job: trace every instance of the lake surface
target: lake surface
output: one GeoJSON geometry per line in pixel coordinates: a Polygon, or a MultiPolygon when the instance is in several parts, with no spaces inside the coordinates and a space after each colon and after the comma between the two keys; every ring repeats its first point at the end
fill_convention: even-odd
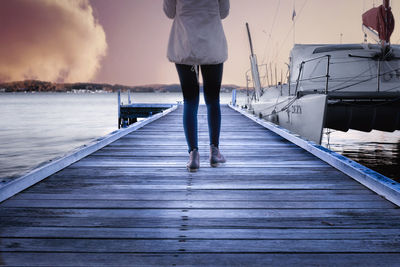
{"type": "MultiPolygon", "coordinates": [[[[88,143],[117,129],[117,93],[110,93],[0,93],[0,180],[3,184],[37,167],[71,152],[88,143]]],[[[400,171],[400,131],[389,133],[377,131],[366,133],[355,131],[344,132],[334,132],[329,135],[329,145],[328,136],[324,133],[323,144],[331,149],[363,164],[387,176],[399,181],[400,171]]],[[[131,93],[132,102],[149,103],[175,103],[182,100],[181,93],[131,93]]],[[[224,92],[221,96],[221,103],[228,104],[231,100],[231,94],[224,92]]],[[[238,103],[244,102],[245,94],[238,94],[238,103]]],[[[122,94],[122,102],[127,102],[127,94],[122,94]]],[[[202,97],[200,103],[204,103],[202,97]]]]}

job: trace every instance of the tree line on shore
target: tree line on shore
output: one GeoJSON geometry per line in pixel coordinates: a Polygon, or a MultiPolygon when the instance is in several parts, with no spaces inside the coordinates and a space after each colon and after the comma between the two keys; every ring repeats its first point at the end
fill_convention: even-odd
{"type": "MultiPolygon", "coordinates": [[[[138,92],[181,92],[180,84],[159,84],[135,86],[129,86],[117,84],[112,85],[104,83],[57,83],[35,80],[23,80],[25,81],[20,81],[5,83],[0,84],[0,92],[62,92],[91,91],[96,92],[100,91],[109,92],[125,91],[138,92]]],[[[239,86],[233,85],[223,85],[221,89],[222,92],[230,92],[234,89],[240,90],[245,88],[239,86]]]]}

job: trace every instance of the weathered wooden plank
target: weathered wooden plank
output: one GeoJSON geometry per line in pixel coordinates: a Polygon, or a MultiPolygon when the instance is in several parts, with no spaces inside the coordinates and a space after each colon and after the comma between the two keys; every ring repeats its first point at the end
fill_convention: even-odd
{"type": "Polygon", "coordinates": [[[300,253],[313,252],[326,253],[333,252],[354,253],[358,252],[383,253],[391,252],[396,253],[400,253],[400,241],[395,239],[379,240],[298,240],[282,240],[278,239],[272,240],[229,240],[229,243],[225,240],[172,240],[158,239],[146,240],[124,239],[113,240],[103,239],[45,239],[3,238],[0,245],[1,251],[14,251],[19,252],[23,251],[30,252],[34,251],[53,252],[88,252],[99,253],[103,252],[126,253],[158,253],[176,253],[180,251],[202,253],[274,253],[283,252],[300,253]]]}
{"type": "Polygon", "coordinates": [[[1,238],[75,238],[80,239],[85,238],[100,239],[169,239],[186,240],[195,239],[199,240],[214,239],[223,239],[227,240],[238,239],[266,240],[270,239],[289,240],[371,240],[396,239],[400,237],[400,229],[297,229],[226,229],[222,228],[216,229],[191,229],[184,232],[178,228],[109,228],[87,227],[19,227],[11,226],[3,229],[1,233],[1,238]]]}
{"type": "Polygon", "coordinates": [[[277,189],[330,189],[334,190],[345,189],[362,189],[363,187],[358,184],[340,180],[332,182],[315,181],[311,183],[308,181],[285,181],[284,183],[280,183],[277,181],[270,181],[266,180],[250,182],[242,178],[236,182],[233,180],[224,180],[214,181],[210,179],[208,180],[194,180],[188,181],[187,179],[173,180],[138,177],[127,179],[80,179],[78,178],[70,180],[50,181],[47,183],[37,186],[36,188],[50,189],[57,188],[79,188],[83,187],[93,189],[169,189],[167,190],[186,189],[189,184],[192,189],[206,189],[210,190],[221,189],[277,189]]]}
{"type": "Polygon", "coordinates": [[[164,188],[146,188],[149,189],[174,189],[167,186],[190,186],[194,189],[209,189],[213,190],[218,189],[288,189],[317,189],[321,190],[326,189],[336,190],[347,189],[361,189],[362,187],[358,184],[346,181],[333,179],[325,183],[320,179],[310,179],[306,181],[288,180],[283,183],[271,180],[255,181],[254,183],[246,181],[244,176],[239,178],[237,183],[233,180],[216,180],[208,179],[200,180],[187,178],[179,179],[158,179],[151,177],[145,177],[143,181],[140,176],[128,177],[115,177],[93,178],[89,178],[69,176],[58,181],[50,181],[47,183],[39,186],[36,188],[46,188],[50,190],[54,188],[63,188],[94,187],[123,186],[130,186],[131,189],[139,188],[135,186],[154,186],[158,187],[165,186],[164,188]]]}
{"type": "Polygon", "coordinates": [[[99,208],[93,209],[79,209],[57,208],[14,208],[0,207],[0,213],[1,217],[11,216],[12,217],[50,217],[54,216],[71,217],[111,217],[121,218],[125,217],[129,218],[138,217],[142,218],[149,217],[167,218],[176,217],[182,217],[194,219],[199,218],[230,218],[234,219],[239,218],[262,218],[267,219],[271,218],[304,217],[308,218],[317,217],[368,217],[391,216],[400,216],[400,210],[394,209],[225,209],[187,209],[183,210],[179,209],[124,209],[120,208],[108,209],[103,209],[99,208]]]}
{"type": "MultiPolygon", "coordinates": [[[[167,161],[154,159],[154,160],[131,161],[127,160],[126,162],[111,160],[94,160],[87,159],[74,163],[74,167],[100,167],[104,168],[111,167],[166,167],[170,166],[173,167],[181,166],[185,168],[187,159],[177,160],[172,159],[167,161]]],[[[310,168],[327,167],[327,164],[316,160],[292,161],[267,161],[261,162],[256,160],[248,161],[235,160],[230,160],[220,167],[228,168],[232,166],[239,167],[257,167],[261,166],[266,167],[279,167],[283,168],[288,167],[299,167],[310,168]]],[[[208,163],[204,167],[211,168],[208,163]]]]}
{"type": "MultiPolygon", "coordinates": [[[[173,135],[166,133],[164,135],[154,136],[149,135],[142,136],[136,135],[132,135],[127,138],[122,139],[118,140],[118,144],[133,144],[140,143],[148,141],[156,141],[156,142],[160,141],[182,143],[186,142],[184,135],[173,135]]],[[[235,144],[239,142],[245,142],[251,144],[255,142],[260,142],[258,143],[264,142],[268,143],[281,142],[292,145],[285,140],[280,139],[272,137],[256,138],[252,138],[250,143],[249,138],[243,137],[240,138],[234,135],[221,135],[220,140],[221,145],[231,144],[235,144]]],[[[198,138],[199,142],[209,143],[209,137],[205,135],[199,135],[198,138]]]]}
{"type": "Polygon", "coordinates": [[[154,200],[150,201],[120,200],[91,200],[87,199],[83,200],[78,199],[76,200],[67,199],[59,200],[37,200],[13,199],[3,203],[2,207],[26,207],[49,208],[136,208],[162,208],[185,209],[191,208],[196,209],[202,208],[208,209],[213,208],[240,209],[251,208],[274,209],[342,209],[380,209],[395,208],[395,205],[387,201],[382,200],[370,201],[353,201],[349,202],[329,201],[242,201],[213,201],[209,200],[195,201],[188,201],[184,200],[178,201],[162,201],[154,200]]]}
{"type": "Polygon", "coordinates": [[[362,189],[362,186],[357,184],[339,184],[317,183],[313,184],[307,183],[294,183],[276,184],[260,183],[256,184],[248,183],[236,183],[234,182],[221,184],[215,183],[210,183],[208,184],[204,183],[200,184],[196,183],[191,183],[189,186],[186,181],[175,182],[171,181],[145,184],[141,183],[127,183],[123,184],[115,182],[111,183],[93,184],[80,182],[73,184],[69,183],[50,184],[46,184],[46,186],[39,186],[35,188],[37,189],[50,190],[60,188],[77,189],[82,188],[94,190],[113,189],[117,190],[124,189],[132,189],[139,190],[143,189],[166,190],[180,190],[189,188],[192,190],[199,190],[197,189],[206,190],[228,189],[241,190],[249,190],[262,189],[266,190],[275,189],[308,189],[325,190],[329,189],[334,190],[341,190],[362,189]]]}
{"type": "MultiPolygon", "coordinates": [[[[250,139],[246,136],[249,134],[255,134],[252,137],[253,140],[275,140],[277,141],[282,140],[285,142],[287,141],[281,137],[272,134],[266,130],[261,129],[257,130],[240,131],[240,135],[236,131],[223,131],[220,137],[227,139],[228,142],[230,138],[245,140],[250,139]]],[[[165,137],[170,138],[174,137],[185,138],[183,130],[183,126],[182,129],[173,131],[167,128],[163,131],[158,131],[160,132],[144,129],[144,130],[133,133],[128,136],[126,136],[126,140],[131,140],[131,141],[140,139],[157,138],[163,138],[165,137]]],[[[206,139],[210,138],[208,132],[200,131],[198,133],[198,137],[206,139]]]]}
{"type": "MultiPolygon", "coordinates": [[[[261,147],[259,146],[252,146],[251,149],[244,149],[241,147],[234,147],[225,145],[221,145],[220,147],[224,152],[233,153],[231,154],[238,153],[254,153],[253,151],[260,153],[271,153],[288,152],[292,152],[297,153],[301,155],[310,154],[298,147],[283,146],[273,145],[261,147]]],[[[100,152],[115,151],[125,151],[130,152],[128,151],[147,152],[145,151],[153,152],[157,151],[162,152],[164,151],[169,152],[175,151],[176,152],[180,152],[182,151],[175,146],[171,146],[161,145],[163,149],[161,151],[160,147],[152,146],[145,146],[140,143],[130,146],[108,146],[98,151],[100,152]]],[[[203,149],[209,148],[208,144],[200,144],[200,148],[205,148],[203,149]]],[[[204,152],[208,152],[206,149],[204,152]]]]}
{"type": "Polygon", "coordinates": [[[204,184],[216,184],[229,186],[230,183],[243,184],[280,184],[284,185],[289,184],[310,184],[314,183],[318,184],[349,185],[360,185],[356,181],[348,179],[344,176],[337,177],[334,173],[328,173],[323,175],[319,175],[314,173],[307,174],[303,177],[299,178],[297,174],[286,175],[284,181],[282,181],[282,176],[275,174],[255,175],[250,177],[246,175],[237,174],[228,177],[220,173],[212,175],[205,175],[205,174],[193,176],[187,175],[178,176],[179,172],[172,172],[163,176],[159,176],[149,173],[132,173],[114,174],[99,176],[91,175],[86,172],[82,174],[63,174],[58,176],[54,176],[48,179],[46,183],[38,185],[38,187],[55,185],[60,184],[59,188],[69,183],[74,184],[79,183],[83,185],[87,183],[90,184],[138,184],[136,183],[144,184],[159,183],[166,184],[184,183],[191,179],[191,182],[199,185],[204,184]]]}
{"type": "MultiPolygon", "coordinates": [[[[106,150],[102,150],[94,153],[90,156],[91,158],[96,157],[108,157],[112,158],[119,157],[129,157],[133,158],[144,157],[178,157],[188,159],[188,154],[187,150],[168,149],[160,151],[153,147],[151,150],[144,148],[140,149],[133,146],[129,148],[114,148],[106,150]]],[[[283,156],[289,156],[286,154],[294,151],[282,150],[256,150],[258,149],[250,150],[233,150],[235,151],[225,149],[223,152],[228,159],[237,158],[246,158],[250,157],[257,158],[274,158],[275,160],[279,157],[283,156]]],[[[291,155],[290,157],[315,159],[315,157],[306,153],[302,153],[300,152],[295,155],[291,155]]],[[[203,158],[209,158],[209,151],[200,151],[203,152],[199,155],[203,158]]]]}
{"type": "MultiPolygon", "coordinates": [[[[238,123],[241,127],[247,128],[245,132],[251,131],[258,132],[264,131],[262,127],[255,126],[257,127],[243,125],[242,127],[240,120],[235,124],[230,125],[222,124],[221,126],[223,130],[224,131],[233,132],[235,132],[238,127],[238,123]]],[[[156,129],[160,130],[164,128],[168,127],[168,131],[177,132],[184,130],[182,129],[184,128],[180,124],[163,125],[158,125],[156,124],[148,127],[145,129],[154,132],[158,130],[156,129]]],[[[202,123],[200,123],[198,128],[198,132],[206,132],[208,131],[208,127],[206,125],[202,125],[202,123]]]]}
{"type": "MultiPolygon", "coordinates": [[[[183,151],[187,151],[187,144],[183,142],[173,144],[168,142],[162,143],[164,142],[155,143],[149,142],[133,143],[126,143],[124,144],[118,143],[107,146],[107,148],[118,150],[128,150],[128,151],[137,149],[148,150],[149,152],[156,151],[166,150],[167,151],[175,151],[179,152],[183,151]]],[[[251,144],[247,145],[245,150],[243,148],[239,143],[232,144],[230,143],[221,144],[220,148],[222,152],[234,154],[234,152],[239,150],[244,151],[255,151],[268,155],[268,152],[278,151],[279,150],[289,152],[298,153],[296,152],[304,153],[304,152],[295,147],[277,143],[266,144],[262,143],[258,145],[256,144],[251,144]]],[[[205,141],[198,144],[200,153],[209,153],[209,141],[205,141]]]]}
{"type": "Polygon", "coordinates": [[[183,217],[172,217],[168,218],[164,217],[135,217],[131,218],[127,217],[116,218],[104,217],[12,217],[6,216],[0,219],[0,227],[21,226],[25,227],[29,226],[56,227],[129,227],[134,228],[139,227],[154,228],[180,228],[183,232],[197,228],[239,228],[248,229],[271,228],[312,229],[316,228],[343,229],[389,229],[400,229],[400,222],[397,216],[388,216],[384,215],[378,217],[374,216],[356,217],[301,217],[297,218],[291,217],[283,218],[234,218],[200,218],[192,219],[183,217]]]}
{"type": "Polygon", "coordinates": [[[367,267],[386,266],[388,267],[397,266],[400,261],[400,254],[396,253],[375,253],[371,254],[363,253],[307,253],[303,254],[299,253],[267,253],[263,254],[259,253],[254,254],[222,253],[197,254],[187,253],[181,251],[178,253],[167,254],[147,253],[74,253],[18,252],[3,252],[0,255],[5,265],[12,266],[21,266],[29,263],[33,266],[128,266],[134,265],[139,266],[212,266],[218,267],[223,266],[324,266],[332,266],[332,264],[345,267],[350,266],[362,266],[367,267]]]}
{"type": "MultiPolygon", "coordinates": [[[[144,145],[149,147],[153,146],[174,146],[178,148],[176,149],[182,148],[186,148],[186,141],[183,139],[165,140],[161,139],[157,140],[149,139],[140,141],[140,145],[144,145]]],[[[294,145],[290,143],[280,142],[279,143],[272,141],[259,143],[257,140],[246,140],[246,148],[251,149],[252,147],[256,147],[260,148],[276,146],[279,147],[291,147],[294,145]]],[[[226,147],[230,147],[243,148],[243,140],[232,140],[228,142],[221,143],[221,149],[226,147]]],[[[132,145],[139,143],[139,142],[133,142],[123,139],[119,139],[119,140],[109,145],[111,147],[125,146],[132,145]]],[[[199,145],[200,149],[207,148],[209,147],[209,143],[208,139],[204,139],[199,145]]]]}
{"type": "MultiPolygon", "coordinates": [[[[110,154],[111,155],[99,156],[92,156],[85,158],[84,162],[115,162],[119,163],[134,162],[153,162],[157,164],[161,162],[184,162],[188,161],[189,156],[185,155],[181,156],[176,155],[172,156],[156,155],[151,155],[121,156],[110,154]]],[[[233,164],[245,162],[252,164],[255,162],[259,164],[271,164],[272,162],[276,162],[276,156],[264,156],[260,155],[258,156],[234,156],[226,157],[233,164]]],[[[306,156],[289,155],[283,157],[280,161],[286,164],[294,162],[294,164],[303,163],[319,163],[318,159],[312,157],[306,156]]],[[[205,163],[209,163],[209,156],[207,152],[200,156],[200,161],[205,163]]]]}
{"type": "Polygon", "coordinates": [[[53,176],[76,175],[94,176],[99,177],[108,176],[131,175],[141,175],[163,177],[172,175],[178,177],[202,177],[203,175],[216,177],[220,176],[235,175],[246,175],[251,181],[251,177],[256,177],[272,175],[282,175],[281,178],[290,175],[296,175],[297,173],[299,179],[307,179],[307,176],[315,175],[319,177],[323,177],[331,175],[337,175],[337,177],[345,177],[349,180],[349,177],[335,170],[329,166],[314,168],[301,168],[292,166],[283,168],[278,166],[261,166],[256,168],[232,166],[228,168],[203,168],[198,173],[188,173],[184,167],[159,167],[155,168],[135,167],[112,167],[102,168],[86,166],[85,168],[75,166],[71,166],[59,173],[54,174],[53,176]]]}
{"type": "MultiPolygon", "coordinates": [[[[243,190],[224,192],[207,190],[197,191],[170,191],[168,190],[158,191],[153,190],[145,193],[140,190],[122,190],[125,192],[113,192],[101,191],[69,190],[65,189],[64,191],[60,190],[59,191],[45,192],[27,193],[14,196],[13,199],[75,199],[114,200],[161,200],[165,201],[178,200],[251,200],[278,201],[294,201],[298,200],[307,201],[367,201],[382,200],[382,197],[369,193],[360,192],[359,194],[353,194],[353,190],[347,190],[347,193],[329,190],[321,193],[315,193],[310,190],[306,190],[306,192],[296,192],[297,190],[290,194],[286,193],[282,190],[267,192],[263,192],[247,190],[243,190]]],[[[28,190],[35,190],[33,188],[28,190]]]]}
{"type": "MultiPolygon", "coordinates": [[[[165,127],[165,130],[161,132],[152,131],[146,128],[142,131],[131,133],[123,139],[132,141],[137,140],[149,139],[160,138],[167,138],[178,137],[185,138],[183,130],[183,127],[181,127],[181,130],[170,130],[167,124],[166,126],[158,125],[161,127],[165,127]]],[[[249,139],[246,133],[256,134],[250,138],[253,140],[271,140],[287,142],[287,140],[282,137],[278,135],[273,134],[265,129],[260,129],[258,130],[253,130],[241,131],[239,135],[235,130],[229,131],[223,131],[220,137],[222,138],[231,137],[235,140],[247,140],[249,139]]],[[[198,137],[208,139],[209,137],[208,131],[198,131],[198,137]]]]}
{"type": "MultiPolygon", "coordinates": [[[[188,156],[163,156],[155,155],[153,156],[145,156],[127,157],[109,156],[87,157],[79,162],[90,163],[96,162],[105,163],[119,163],[124,164],[134,162],[142,163],[147,164],[154,161],[154,164],[161,164],[162,162],[173,163],[179,163],[188,161],[188,156]]],[[[256,157],[230,157],[229,161],[231,165],[238,164],[247,163],[250,165],[260,164],[265,165],[275,164],[278,165],[287,165],[291,164],[295,165],[304,164],[314,164],[320,166],[329,166],[326,164],[321,162],[316,158],[304,156],[286,156],[277,162],[276,157],[265,157],[260,156],[256,157]]],[[[206,154],[199,158],[201,162],[208,162],[210,157],[206,154]]]]}
{"type": "Polygon", "coordinates": [[[229,199],[237,197],[240,199],[257,199],[262,200],[266,199],[272,200],[280,197],[284,199],[295,197],[303,197],[302,200],[313,200],[314,198],[324,197],[324,200],[329,200],[330,197],[340,196],[345,199],[358,196],[370,197],[377,196],[372,191],[360,189],[338,190],[319,190],[315,189],[311,190],[305,189],[261,189],[263,190],[256,189],[252,190],[246,189],[241,190],[221,189],[210,190],[204,189],[191,190],[189,183],[187,188],[182,190],[154,189],[142,189],[138,190],[134,189],[121,189],[117,190],[109,189],[93,190],[82,188],[57,188],[50,190],[43,190],[34,187],[27,189],[25,195],[32,194],[38,194],[38,199],[40,194],[46,195],[44,194],[52,195],[56,193],[63,193],[86,194],[91,196],[95,195],[106,194],[124,195],[129,194],[134,195],[149,196],[149,197],[157,195],[162,196],[188,196],[188,192],[193,197],[198,197],[200,198],[206,196],[210,197],[208,200],[214,197],[217,199],[229,199]]]}
{"type": "MultiPolygon", "coordinates": [[[[252,131],[242,132],[239,136],[235,131],[227,132],[223,132],[220,138],[224,139],[228,142],[230,142],[232,137],[233,141],[240,140],[250,140],[245,134],[254,134],[254,137],[251,138],[251,140],[269,141],[269,142],[276,141],[281,141],[287,143],[287,140],[279,136],[270,134],[264,134],[264,131],[260,130],[252,131]]],[[[143,140],[154,139],[166,139],[181,138],[185,139],[183,127],[181,131],[171,131],[165,130],[167,131],[157,133],[153,131],[132,133],[123,140],[127,141],[134,142],[139,142],[143,140]]],[[[198,137],[205,140],[209,138],[208,133],[203,131],[198,133],[198,137]]]]}
{"type": "MultiPolygon", "coordinates": [[[[186,149],[171,147],[166,147],[162,150],[156,147],[139,147],[136,145],[131,146],[121,147],[107,147],[107,149],[101,150],[90,155],[90,157],[108,156],[112,157],[116,156],[143,157],[152,157],[156,156],[171,157],[181,157],[187,159],[189,154],[186,149]]],[[[266,149],[260,149],[256,148],[247,150],[231,148],[221,148],[221,152],[227,156],[227,158],[237,158],[241,157],[246,158],[273,158],[277,160],[281,157],[289,156],[288,153],[294,154],[300,158],[304,158],[305,157],[315,159],[316,157],[308,153],[304,153],[304,151],[300,151],[296,149],[286,148],[280,148],[276,149],[272,148],[266,149]]],[[[204,148],[206,149],[200,151],[200,156],[205,158],[209,158],[209,148],[204,148]]]]}

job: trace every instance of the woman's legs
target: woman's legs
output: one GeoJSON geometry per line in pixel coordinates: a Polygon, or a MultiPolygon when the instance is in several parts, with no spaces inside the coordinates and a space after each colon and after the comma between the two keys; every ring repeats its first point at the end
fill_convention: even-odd
{"type": "Polygon", "coordinates": [[[214,145],[217,148],[219,144],[219,140],[221,124],[220,99],[220,90],[222,78],[223,70],[223,63],[219,64],[213,65],[201,65],[201,70],[203,78],[204,90],[204,95],[205,101],[207,108],[207,112],[209,133],[210,145],[214,145]]]}
{"type": "MultiPolygon", "coordinates": [[[[199,85],[197,75],[192,66],[188,65],[176,64],[177,69],[182,89],[184,100],[184,105],[183,122],[184,130],[189,150],[190,158],[187,167],[190,171],[195,171],[200,167],[198,148],[197,121],[197,114],[199,102],[199,85]]],[[[201,65],[201,70],[203,78],[204,90],[204,96],[207,108],[207,113],[210,144],[210,164],[213,168],[226,161],[225,159],[218,149],[221,123],[220,98],[220,91],[223,69],[223,64],[209,65],[201,65]]]]}
{"type": "Polygon", "coordinates": [[[176,64],[176,68],[178,73],[183,94],[184,100],[183,123],[184,130],[188,147],[189,154],[192,150],[197,149],[198,151],[197,119],[197,115],[199,102],[199,84],[197,80],[196,72],[194,71],[193,66],[181,64],[176,64]]]}

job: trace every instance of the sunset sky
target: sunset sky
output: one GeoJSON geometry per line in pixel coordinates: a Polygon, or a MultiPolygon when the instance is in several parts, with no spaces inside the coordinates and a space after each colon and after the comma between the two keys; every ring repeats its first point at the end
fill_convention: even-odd
{"type": "MultiPolygon", "coordinates": [[[[0,30],[2,40],[0,47],[0,81],[35,79],[55,81],[84,82],[89,81],[136,85],[163,83],[179,83],[174,65],[166,59],[167,42],[172,21],[162,13],[162,0],[29,0],[0,0],[0,25],[7,25],[0,30]]],[[[293,0],[231,0],[231,8],[229,17],[223,21],[228,42],[229,58],[225,65],[223,83],[230,84],[245,85],[245,73],[249,68],[249,48],[244,22],[249,22],[253,37],[254,47],[260,63],[273,62],[280,70],[288,60],[288,55],[293,44],[293,24],[291,19],[294,5],[293,0]]],[[[381,4],[382,0],[295,0],[296,18],[295,37],[296,43],[341,43],[359,43],[363,41],[363,33],[361,27],[361,14],[368,9],[381,4]]],[[[391,1],[395,19],[400,23],[400,1],[391,1]]],[[[400,25],[392,36],[392,43],[400,43],[400,25]]]]}

